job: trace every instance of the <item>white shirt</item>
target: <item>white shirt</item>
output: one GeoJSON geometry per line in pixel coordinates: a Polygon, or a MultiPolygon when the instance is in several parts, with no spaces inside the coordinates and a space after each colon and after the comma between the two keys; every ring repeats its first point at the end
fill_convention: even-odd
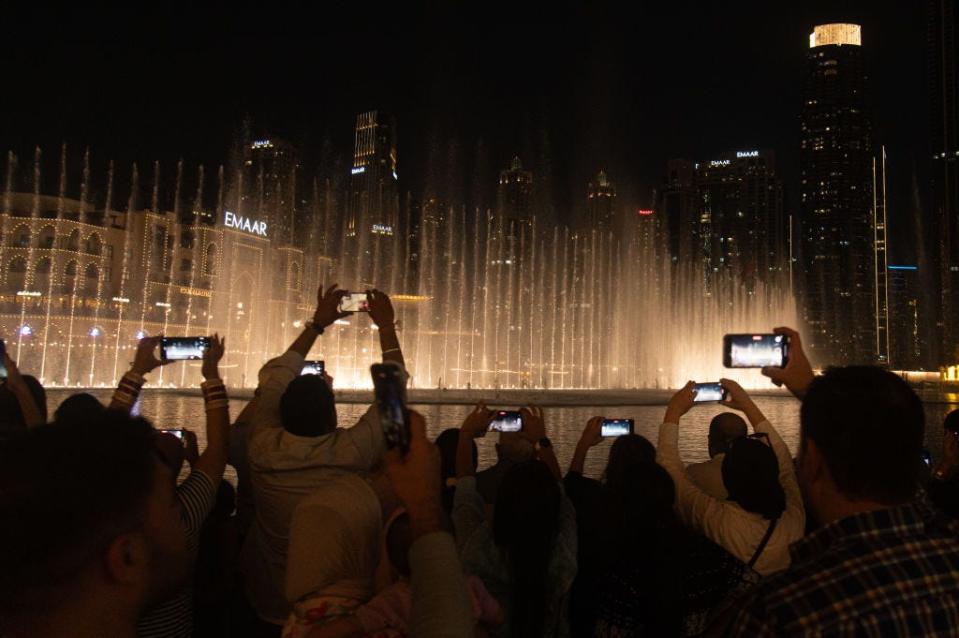
{"type": "MultiPolygon", "coordinates": [[[[745,563],[750,560],[770,525],[760,514],[747,512],[736,503],[715,498],[696,486],[688,477],[679,455],[678,444],[678,425],[674,423],[663,423],[660,428],[656,459],[669,473],[674,481],[677,493],[677,512],[683,521],[721,546],[745,563]]],[[[792,460],[786,445],[767,420],[754,426],[754,431],[766,433],[779,463],[779,480],[785,492],[786,507],[769,541],[753,568],[764,576],[784,569],[790,565],[789,545],[803,537],[805,526],[804,510],[792,460]]]]}
{"type": "Polygon", "coordinates": [[[728,498],[728,493],[725,487],[722,476],[722,465],[725,454],[719,453],[706,462],[691,464],[686,467],[686,471],[689,477],[697,486],[708,494],[718,499],[725,500],[728,498]]]}
{"type": "Polygon", "coordinates": [[[337,481],[354,472],[366,472],[384,455],[385,443],[376,407],[372,406],[351,429],[339,428],[326,435],[311,437],[292,435],[281,426],[280,400],[287,387],[302,371],[305,358],[296,352],[288,351],[264,365],[259,374],[259,403],[253,415],[248,450],[256,511],[254,521],[243,548],[241,560],[246,592],[260,618],[282,626],[291,609],[285,594],[287,553],[292,515],[298,503],[322,484],[337,481]]]}

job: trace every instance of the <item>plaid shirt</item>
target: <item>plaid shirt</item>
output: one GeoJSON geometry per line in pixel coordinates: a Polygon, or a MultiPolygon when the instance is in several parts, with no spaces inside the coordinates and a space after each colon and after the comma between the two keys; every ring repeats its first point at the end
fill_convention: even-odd
{"type": "Polygon", "coordinates": [[[789,568],[762,581],[744,601],[731,627],[732,636],[959,636],[959,538],[955,527],[917,503],[843,518],[791,545],[792,563],[789,568]]]}

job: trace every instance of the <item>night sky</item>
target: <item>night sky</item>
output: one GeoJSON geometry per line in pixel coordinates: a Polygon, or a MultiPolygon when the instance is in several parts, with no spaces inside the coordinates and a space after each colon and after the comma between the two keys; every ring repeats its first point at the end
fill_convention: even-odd
{"type": "Polygon", "coordinates": [[[586,182],[601,167],[610,172],[625,205],[648,206],[670,157],[710,158],[727,150],[762,148],[776,150],[791,211],[797,207],[799,118],[802,76],[809,32],[815,23],[846,21],[861,22],[870,75],[875,141],[886,143],[891,165],[893,259],[914,259],[915,182],[922,198],[927,184],[928,129],[925,66],[925,2],[732,2],[599,4],[554,3],[524,7],[470,2],[470,9],[449,9],[455,3],[363,5],[363,13],[331,13],[328,8],[224,7],[200,9],[153,2],[152,8],[74,9],[64,13],[11,8],[5,12],[0,147],[26,157],[38,143],[53,164],[64,141],[76,156],[90,146],[96,172],[111,158],[126,167],[131,161],[217,165],[225,162],[235,134],[250,117],[255,135],[268,131],[289,138],[303,147],[307,165],[317,162],[325,139],[344,157],[350,154],[355,113],[376,107],[394,112],[398,121],[401,188],[418,196],[428,184],[455,182],[470,203],[491,204],[496,172],[516,153],[539,175],[552,174],[552,200],[560,218],[569,219],[584,199],[586,182]],[[450,178],[449,156],[457,167],[450,178]]]}

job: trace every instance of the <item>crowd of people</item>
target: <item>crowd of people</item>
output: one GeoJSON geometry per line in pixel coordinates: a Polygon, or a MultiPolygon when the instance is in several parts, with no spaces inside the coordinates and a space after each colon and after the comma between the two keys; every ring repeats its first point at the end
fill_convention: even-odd
{"type": "MultiPolygon", "coordinates": [[[[941,459],[923,462],[925,419],[922,402],[904,380],[878,367],[852,366],[813,373],[796,331],[779,327],[791,344],[788,364],[762,372],[801,401],[799,454],[794,460],[776,429],[741,386],[724,378],[725,408],[708,427],[709,462],[685,465],[679,454],[679,429],[697,394],[692,381],[674,394],[665,409],[656,444],[635,433],[615,438],[600,481],[584,476],[586,457],[603,440],[601,415],[587,421],[565,475],[552,448],[548,419],[541,408],[524,407],[520,432],[499,432],[494,466],[479,469],[476,439],[486,436],[496,413],[480,403],[460,425],[429,441],[424,416],[408,410],[409,449],[389,449],[375,404],[349,427],[340,427],[330,376],[300,374],[315,342],[338,318],[342,290],[320,289],[315,314],[286,352],[263,365],[254,397],[231,423],[228,392],[218,372],[225,341],[214,334],[202,360],[206,445],[201,452],[191,429],[164,430],[131,413],[147,375],[166,362],[156,357],[159,338],[145,338],[107,406],[82,392],[65,399],[48,419],[44,389],[6,357],[7,378],[0,390],[0,635],[13,637],[172,636],[275,638],[539,636],[959,636],[959,411],[951,412],[943,426],[941,459]],[[236,487],[222,478],[228,463],[236,470],[236,487]]],[[[377,328],[383,359],[406,374],[389,296],[375,290],[368,292],[368,315],[377,328]]]]}

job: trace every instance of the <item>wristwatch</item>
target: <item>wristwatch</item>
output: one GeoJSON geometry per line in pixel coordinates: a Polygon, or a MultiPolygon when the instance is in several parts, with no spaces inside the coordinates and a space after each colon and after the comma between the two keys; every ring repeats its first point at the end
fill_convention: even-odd
{"type": "Polygon", "coordinates": [[[548,437],[544,437],[538,440],[534,446],[536,451],[543,449],[548,449],[552,447],[552,442],[548,437]]]}

